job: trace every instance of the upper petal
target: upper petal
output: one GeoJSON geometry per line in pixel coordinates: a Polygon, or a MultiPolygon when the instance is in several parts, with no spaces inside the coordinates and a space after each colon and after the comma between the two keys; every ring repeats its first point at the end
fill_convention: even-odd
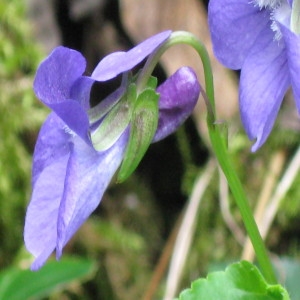
{"type": "Polygon", "coordinates": [[[70,98],[71,89],[75,81],[84,73],[86,66],[86,62],[83,56],[77,51],[65,47],[59,46],[53,50],[50,54],[40,65],[37,71],[34,83],[34,90],[38,98],[47,105],[49,105],[62,102],[70,98]]]}
{"type": "Polygon", "coordinates": [[[168,30],[150,37],[130,50],[126,52],[115,52],[103,58],[96,67],[91,77],[98,81],[105,81],[113,78],[122,73],[132,69],[134,67],[154,51],[154,50],[168,39],[172,31],[168,30]]]}
{"type": "Polygon", "coordinates": [[[252,1],[230,0],[210,0],[208,8],[208,20],[213,46],[214,53],[220,62],[227,67],[233,69],[241,69],[243,63],[249,51],[262,31],[267,28],[271,31],[270,26],[270,11],[266,9],[261,10],[252,3],[252,1]]]}
{"type": "Polygon", "coordinates": [[[252,146],[252,151],[256,151],[266,140],[272,129],[282,101],[290,83],[287,60],[284,45],[273,40],[273,35],[266,31],[263,39],[258,40],[255,48],[248,56],[242,68],[240,82],[240,102],[241,118],[246,131],[250,139],[256,139],[256,143],[252,146]]]}
{"type": "Polygon", "coordinates": [[[58,47],[39,65],[34,82],[34,90],[37,96],[43,103],[49,107],[66,123],[69,128],[80,136],[89,144],[88,133],[89,124],[88,117],[85,111],[86,103],[86,98],[89,97],[90,90],[93,80],[82,76],[83,72],[85,71],[86,63],[84,58],[78,51],[63,47],[58,47]]]}
{"type": "Polygon", "coordinates": [[[153,142],[159,141],[175,131],[191,114],[199,97],[200,91],[200,86],[195,73],[190,67],[183,67],[178,70],[161,85],[157,88],[157,92],[160,94],[159,105],[159,118],[157,131],[153,139],[153,142]]]}
{"type": "Polygon", "coordinates": [[[84,144],[79,140],[75,141],[67,169],[63,199],[59,209],[58,226],[57,253],[57,257],[61,257],[62,249],[72,236],[95,209],[98,205],[112,177],[122,161],[128,138],[128,131],[126,130],[116,143],[109,149],[104,152],[98,152],[84,144]]]}
{"type": "Polygon", "coordinates": [[[296,35],[283,25],[280,26],[280,27],[285,44],[287,53],[287,59],[289,68],[289,72],[292,86],[292,88],[296,103],[298,111],[299,114],[300,112],[300,57],[300,35],[296,35]]]}

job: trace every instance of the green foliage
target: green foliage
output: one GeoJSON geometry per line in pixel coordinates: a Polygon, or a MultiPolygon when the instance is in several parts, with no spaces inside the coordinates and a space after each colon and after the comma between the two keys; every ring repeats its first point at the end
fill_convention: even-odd
{"type": "Polygon", "coordinates": [[[125,252],[129,251],[138,252],[145,251],[145,242],[143,238],[138,234],[122,226],[110,221],[98,218],[91,218],[88,222],[89,232],[88,234],[95,234],[95,236],[101,236],[101,239],[97,240],[91,239],[91,244],[88,245],[89,250],[95,249],[95,254],[98,251],[109,251],[111,250],[119,252],[125,252]]]}
{"type": "Polygon", "coordinates": [[[108,190],[101,202],[99,209],[100,211],[89,218],[79,230],[72,241],[66,246],[64,255],[71,253],[91,258],[99,263],[98,271],[95,277],[88,284],[87,290],[93,292],[88,299],[108,299],[112,300],[123,299],[121,300],[141,299],[150,280],[156,258],[163,246],[162,233],[163,226],[159,208],[154,203],[154,197],[149,188],[140,177],[133,174],[126,182],[126,184],[114,185],[108,190]]]}
{"type": "Polygon", "coordinates": [[[38,63],[42,59],[38,49],[32,41],[28,24],[25,19],[24,1],[16,0],[10,1],[6,0],[0,2],[0,91],[1,95],[0,102],[1,119],[0,124],[0,175],[0,209],[1,213],[0,220],[0,234],[1,238],[0,259],[0,265],[8,264],[22,242],[22,236],[25,205],[30,195],[30,178],[31,154],[37,131],[46,114],[46,110],[39,105],[34,96],[32,89],[33,76],[38,63]]]}
{"type": "Polygon", "coordinates": [[[41,299],[41,298],[49,295],[55,291],[61,291],[68,285],[76,280],[82,281],[93,275],[96,269],[96,264],[90,260],[70,258],[65,257],[60,262],[52,261],[48,263],[41,269],[39,271],[33,272],[27,269],[23,270],[19,268],[12,267],[0,273],[0,299],[5,300],[36,299],[41,299]]]}
{"type": "Polygon", "coordinates": [[[180,300],[196,300],[201,299],[210,300],[221,299],[244,300],[286,300],[290,299],[285,289],[279,285],[269,285],[265,280],[256,267],[247,261],[244,261],[230,265],[224,272],[215,272],[208,275],[206,279],[198,279],[192,283],[191,288],[182,292],[179,297],[180,300]]]}
{"type": "Polygon", "coordinates": [[[300,174],[298,173],[292,185],[282,202],[279,210],[277,219],[278,223],[282,229],[289,229],[291,230],[294,225],[299,221],[300,207],[300,188],[299,190],[300,182],[300,174]]]}
{"type": "MultiPolygon", "coordinates": [[[[32,90],[33,77],[38,64],[44,57],[30,36],[30,26],[25,17],[24,0],[1,0],[0,5],[0,109],[1,113],[0,128],[0,234],[1,238],[0,257],[0,269],[16,260],[16,254],[23,242],[22,237],[25,207],[30,197],[30,172],[33,149],[39,127],[46,117],[47,111],[36,99],[32,90]]],[[[149,186],[134,174],[124,185],[116,187],[111,193],[109,201],[102,201],[100,215],[96,215],[85,224],[73,241],[68,244],[65,252],[78,252],[100,262],[99,272],[92,281],[92,292],[96,291],[99,299],[140,299],[149,282],[155,265],[162,251],[167,233],[162,220],[160,208],[154,205],[154,197],[149,186]]],[[[196,235],[186,263],[186,268],[182,285],[207,271],[209,262],[240,257],[241,248],[227,228],[220,212],[218,196],[219,185],[217,175],[215,175],[206,193],[198,215],[196,235]]],[[[82,285],[82,278],[93,273],[95,265],[90,261],[63,260],[57,263],[49,262],[38,274],[12,267],[0,273],[0,299],[12,299],[16,293],[34,292],[39,297],[49,295],[80,278],[80,291],[90,289],[82,285]],[[47,282],[40,280],[47,277],[47,282]]],[[[299,131],[290,132],[278,125],[264,146],[256,155],[249,152],[250,143],[242,130],[229,139],[229,146],[235,166],[245,186],[250,199],[254,202],[261,187],[266,171],[265,167],[272,153],[277,149],[291,149],[299,144],[299,131]]],[[[243,294],[246,288],[245,284],[256,283],[260,293],[274,291],[279,298],[269,295],[269,298],[247,298],[251,299],[280,299],[281,287],[268,286],[263,280],[255,267],[242,263],[232,266],[224,272],[213,273],[206,279],[200,279],[193,284],[191,289],[182,293],[180,300],[192,299],[195,290],[217,286],[216,281],[233,286],[243,294]],[[241,277],[244,281],[233,280],[241,277]]],[[[189,195],[200,166],[194,161],[192,149],[198,141],[188,142],[188,137],[181,131],[178,136],[178,143],[185,168],[182,188],[185,195],[189,195]]],[[[282,234],[284,228],[291,226],[295,227],[296,222],[290,223],[291,219],[295,220],[300,210],[299,175],[281,207],[277,221],[277,235],[282,234]]],[[[289,260],[283,264],[288,278],[284,282],[294,300],[300,293],[298,287],[299,263],[289,260]]],[[[231,200],[231,211],[240,226],[238,211],[231,200]]],[[[287,253],[291,251],[290,244],[285,246],[287,253]]],[[[295,232],[291,239],[298,241],[295,232]]],[[[227,293],[228,287],[222,291],[227,293]]],[[[172,221],[175,216],[170,214],[172,221]]],[[[95,299],[93,294],[89,299],[95,299]]],[[[213,288],[212,293],[218,290],[213,288]]]]}

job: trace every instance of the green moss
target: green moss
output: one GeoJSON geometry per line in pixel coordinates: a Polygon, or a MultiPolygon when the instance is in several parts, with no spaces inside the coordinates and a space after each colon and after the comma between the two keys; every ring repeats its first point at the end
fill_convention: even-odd
{"type": "Polygon", "coordinates": [[[1,93],[0,102],[1,117],[0,122],[0,200],[0,233],[1,237],[0,258],[0,266],[9,264],[13,258],[13,256],[22,244],[22,237],[25,207],[30,195],[30,182],[32,151],[37,132],[46,115],[46,111],[35,98],[32,87],[34,72],[42,56],[30,35],[30,27],[25,15],[24,1],[19,0],[7,1],[0,2],[0,89],[1,93]]]}

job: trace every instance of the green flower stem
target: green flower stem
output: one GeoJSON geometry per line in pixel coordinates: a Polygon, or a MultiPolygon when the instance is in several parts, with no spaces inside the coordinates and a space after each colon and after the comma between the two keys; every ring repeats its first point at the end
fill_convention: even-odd
{"type": "MultiPolygon", "coordinates": [[[[171,34],[170,38],[151,55],[148,59],[140,75],[137,80],[137,88],[140,92],[146,85],[148,80],[153,72],[155,67],[159,61],[163,53],[169,48],[174,45],[179,44],[187,44],[193,47],[197,51],[201,58],[203,64],[204,72],[206,87],[206,93],[208,98],[213,100],[206,103],[208,111],[208,118],[214,117],[210,120],[214,123],[215,117],[214,119],[215,111],[214,94],[213,77],[209,57],[206,49],[204,45],[192,34],[188,32],[182,31],[176,31],[171,34]]],[[[207,97],[203,100],[207,101],[207,97]]]]}
{"type": "Polygon", "coordinates": [[[246,229],[256,254],[257,259],[260,265],[262,271],[267,281],[271,284],[276,284],[277,281],[264,243],[260,234],[249,204],[248,200],[246,196],[241,183],[235,171],[232,166],[232,164],[228,155],[224,139],[223,141],[219,131],[217,125],[209,124],[208,123],[210,139],[214,150],[219,163],[225,175],[235,200],[240,212],[246,229]]]}
{"type": "Polygon", "coordinates": [[[269,258],[267,250],[260,234],[245,193],[241,183],[234,169],[229,156],[226,145],[226,140],[222,135],[216,121],[215,115],[214,88],[212,71],[209,56],[205,47],[195,36],[187,32],[179,31],[171,34],[169,40],[159,48],[157,50],[148,60],[145,67],[139,77],[137,83],[138,89],[142,89],[146,83],[154,68],[162,54],[170,47],[177,44],[186,44],[192,46],[197,52],[202,60],[205,78],[206,94],[202,93],[208,109],[207,120],[210,138],[214,152],[223,171],[227,179],[230,188],[240,212],[246,229],[255,251],[257,259],[260,265],[262,272],[269,283],[274,284],[277,282],[275,274],[269,258]]]}

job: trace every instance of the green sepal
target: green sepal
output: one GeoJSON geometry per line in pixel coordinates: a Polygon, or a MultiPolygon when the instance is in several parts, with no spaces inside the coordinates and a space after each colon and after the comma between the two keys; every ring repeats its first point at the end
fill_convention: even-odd
{"type": "Polygon", "coordinates": [[[94,148],[98,151],[104,151],[110,148],[118,139],[122,134],[126,128],[129,124],[131,118],[133,106],[137,96],[136,85],[133,83],[128,86],[127,91],[121,99],[111,110],[105,117],[98,128],[91,134],[91,138],[94,148]]]}
{"type": "Polygon", "coordinates": [[[124,95],[119,95],[121,96],[117,98],[113,101],[107,104],[105,101],[99,103],[99,104],[92,108],[88,110],[87,115],[88,113],[89,123],[92,124],[93,124],[102,119],[106,114],[110,112],[115,105],[120,102],[123,96],[124,98],[124,95]]]}
{"type": "Polygon", "coordinates": [[[260,300],[290,300],[289,296],[286,290],[279,284],[272,285],[268,284],[256,266],[246,261],[240,261],[242,262],[235,263],[226,268],[225,272],[219,271],[208,274],[206,279],[202,278],[197,280],[192,283],[191,288],[184,291],[179,295],[179,300],[205,299],[206,300],[226,299],[245,300],[249,300],[253,299],[260,300]]]}
{"type": "Polygon", "coordinates": [[[117,181],[122,182],[126,180],[132,173],[136,168],[140,162],[148,148],[153,138],[157,128],[158,122],[158,105],[159,95],[152,89],[145,89],[138,97],[135,103],[131,121],[130,130],[130,135],[126,150],[122,164],[118,173],[117,181]]]}
{"type": "MultiPolygon", "coordinates": [[[[157,77],[153,76],[150,76],[148,79],[146,86],[145,84],[145,89],[151,89],[156,90],[158,82],[157,77]]],[[[141,70],[138,72],[133,76],[132,75],[131,82],[135,82],[138,83],[138,80],[142,72],[142,70],[141,70]]],[[[142,90],[144,90],[143,88],[142,90]]]]}
{"type": "Polygon", "coordinates": [[[157,88],[157,84],[158,82],[156,77],[152,76],[151,75],[147,83],[147,89],[149,88],[155,90],[157,88]]]}

